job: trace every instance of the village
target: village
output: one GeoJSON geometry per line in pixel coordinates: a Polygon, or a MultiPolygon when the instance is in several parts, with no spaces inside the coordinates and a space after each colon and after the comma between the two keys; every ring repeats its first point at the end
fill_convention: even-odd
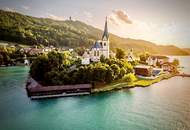
{"type": "MultiPolygon", "coordinates": [[[[76,52],[74,48],[58,48],[51,45],[49,46],[37,45],[26,47],[20,45],[14,44],[4,44],[0,50],[1,66],[31,66],[31,71],[38,71],[33,69],[33,62],[39,57],[44,55],[48,55],[55,52],[60,53],[64,53],[65,57],[69,57],[68,62],[73,61],[77,62],[67,67],[67,72],[63,72],[69,75],[73,76],[73,72],[81,68],[86,66],[95,65],[100,63],[109,70],[109,68],[103,64],[108,64],[113,72],[109,72],[107,77],[111,79],[107,79],[100,74],[96,76],[101,77],[104,79],[98,79],[92,78],[87,80],[83,77],[86,75],[84,71],[80,81],[77,80],[73,82],[67,79],[57,79],[53,82],[50,74],[49,79],[41,79],[38,81],[36,81],[35,76],[31,75],[31,76],[27,82],[27,88],[26,86],[28,96],[34,98],[56,97],[63,96],[67,96],[88,94],[92,93],[124,88],[128,87],[143,86],[148,86],[152,84],[171,77],[176,75],[178,72],[179,61],[175,58],[172,62],[169,57],[161,55],[152,55],[147,52],[143,52],[143,53],[139,55],[131,48],[127,50],[123,50],[118,48],[114,51],[110,49],[110,45],[107,18],[106,19],[103,34],[100,40],[95,41],[91,48],[87,48],[84,50],[82,55],[80,55],[76,52]],[[52,81],[48,83],[42,84],[38,84],[43,80],[52,81]],[[57,82],[63,80],[60,84],[57,82]],[[122,64],[128,64],[126,65],[120,65],[122,64]]],[[[56,66],[52,66],[53,69],[56,66]]],[[[95,74],[91,75],[95,77],[95,74]]],[[[61,76],[64,77],[65,75],[61,76]]]]}
{"type": "MultiPolygon", "coordinates": [[[[126,52],[121,49],[117,49],[115,53],[110,50],[109,36],[108,29],[107,20],[106,18],[104,31],[101,40],[97,40],[91,48],[85,50],[82,56],[77,55],[74,51],[74,49],[63,50],[52,46],[39,49],[38,48],[28,49],[20,49],[23,51],[28,51],[33,54],[46,54],[49,58],[53,58],[54,61],[56,58],[61,56],[59,52],[64,52],[65,61],[62,66],[66,66],[61,69],[59,64],[53,63],[44,67],[40,66],[34,62],[31,67],[30,76],[27,82],[26,87],[27,93],[32,99],[45,98],[80,95],[84,95],[98,92],[102,92],[107,91],[124,88],[128,88],[140,86],[141,87],[145,87],[165,79],[175,76],[178,72],[179,61],[175,58],[172,62],[169,57],[165,56],[155,55],[151,55],[147,53],[143,53],[142,55],[138,56],[134,53],[132,48],[129,48],[127,56],[123,54],[126,52]],[[43,69],[48,66],[52,66],[53,69],[58,65],[58,71],[51,71],[44,75],[50,68],[41,74],[37,72],[39,67],[43,69]],[[75,57],[75,61],[73,63],[73,57],[75,57]],[[66,56],[69,54],[71,56],[66,56]],[[72,61],[72,63],[68,62],[72,61]]],[[[25,58],[24,64],[28,64],[26,56],[25,58]]],[[[41,56],[42,63],[46,61],[43,61],[41,56]]]]}

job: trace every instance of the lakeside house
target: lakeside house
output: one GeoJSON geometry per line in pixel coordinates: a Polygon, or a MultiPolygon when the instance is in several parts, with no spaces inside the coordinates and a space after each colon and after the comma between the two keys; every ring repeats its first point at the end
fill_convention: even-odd
{"type": "Polygon", "coordinates": [[[169,57],[165,56],[153,55],[151,56],[149,56],[146,62],[148,64],[146,65],[138,65],[134,67],[135,75],[136,73],[137,77],[140,77],[146,79],[151,79],[155,77],[156,77],[163,72],[165,73],[166,72],[173,73],[177,72],[177,66],[175,65],[171,62],[169,62],[169,57]]]}
{"type": "Polygon", "coordinates": [[[135,74],[138,78],[147,79],[154,79],[158,77],[163,71],[163,69],[161,68],[157,68],[152,66],[146,65],[138,65],[134,67],[134,70],[135,74]]]}
{"type": "Polygon", "coordinates": [[[134,67],[134,71],[136,75],[146,76],[147,77],[152,76],[153,67],[146,65],[138,65],[134,67]]]}
{"type": "Polygon", "coordinates": [[[38,83],[38,82],[31,78],[30,77],[27,81],[26,85],[27,95],[32,99],[48,98],[57,97],[71,96],[82,95],[86,95],[91,93],[92,84],[82,84],[68,85],[52,86],[44,86],[38,83]]]}
{"type": "Polygon", "coordinates": [[[177,71],[177,67],[176,66],[169,62],[166,62],[162,64],[161,67],[162,67],[164,71],[172,72],[176,72],[177,71]]]}
{"type": "Polygon", "coordinates": [[[161,64],[160,65],[164,63],[169,61],[169,57],[165,56],[157,55],[151,55],[151,57],[150,55],[146,61],[147,64],[151,66],[157,66],[157,64],[161,64]]]}

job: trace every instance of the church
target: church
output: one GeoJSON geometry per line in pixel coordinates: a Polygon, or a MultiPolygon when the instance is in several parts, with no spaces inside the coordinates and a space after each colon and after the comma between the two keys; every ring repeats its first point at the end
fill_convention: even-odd
{"type": "Polygon", "coordinates": [[[101,56],[102,55],[106,57],[107,58],[109,58],[109,52],[110,54],[109,45],[109,36],[108,29],[107,16],[106,18],[105,25],[103,35],[102,34],[102,39],[100,40],[95,41],[94,45],[92,47],[89,52],[85,52],[83,55],[82,64],[88,64],[91,62],[89,61],[95,62],[99,61],[101,56]]]}

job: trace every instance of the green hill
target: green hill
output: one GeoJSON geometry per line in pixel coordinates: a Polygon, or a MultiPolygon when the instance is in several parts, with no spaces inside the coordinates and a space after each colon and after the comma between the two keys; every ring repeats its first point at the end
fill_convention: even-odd
{"type": "MultiPolygon", "coordinates": [[[[79,21],[74,21],[68,20],[62,21],[58,21],[46,18],[38,18],[24,15],[14,12],[9,12],[0,10],[0,40],[19,43],[19,44],[34,45],[40,44],[47,45],[51,45],[65,47],[79,47],[83,46],[86,47],[90,47],[96,39],[101,38],[102,30],[98,29],[79,21]]],[[[186,51],[175,46],[162,46],[146,41],[142,40],[138,40],[126,38],[122,38],[112,34],[110,34],[110,44],[112,50],[117,47],[126,49],[127,50],[131,48],[138,52],[147,51],[151,53],[157,54],[176,55],[189,55],[186,51]]]]}

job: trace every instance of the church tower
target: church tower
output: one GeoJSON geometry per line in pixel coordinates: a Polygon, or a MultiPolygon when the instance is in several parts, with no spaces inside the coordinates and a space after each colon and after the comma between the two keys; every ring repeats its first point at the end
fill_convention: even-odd
{"type": "Polygon", "coordinates": [[[107,58],[109,58],[109,36],[108,29],[107,20],[107,16],[106,18],[104,30],[102,37],[102,51],[103,55],[107,58]]]}
{"type": "Polygon", "coordinates": [[[102,37],[102,38],[101,40],[97,40],[92,47],[90,53],[90,59],[91,61],[95,61],[95,62],[100,60],[101,55],[106,56],[104,57],[109,58],[109,36],[107,22],[107,16],[106,18],[104,30],[102,37]]]}

